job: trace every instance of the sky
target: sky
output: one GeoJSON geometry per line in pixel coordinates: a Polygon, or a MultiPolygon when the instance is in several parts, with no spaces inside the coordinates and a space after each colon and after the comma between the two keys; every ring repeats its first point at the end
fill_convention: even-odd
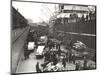
{"type": "Polygon", "coordinates": [[[17,2],[13,1],[12,4],[12,5],[16,10],[17,8],[19,12],[27,19],[31,20],[31,22],[37,22],[48,21],[50,17],[54,15],[55,9],[55,4],[50,4],[36,3],[22,2],[17,2]]]}

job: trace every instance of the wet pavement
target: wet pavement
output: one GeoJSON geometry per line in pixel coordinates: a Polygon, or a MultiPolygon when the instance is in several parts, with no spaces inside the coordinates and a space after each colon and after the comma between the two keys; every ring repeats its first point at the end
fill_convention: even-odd
{"type": "Polygon", "coordinates": [[[25,60],[20,60],[20,62],[17,68],[16,74],[17,73],[25,73],[36,72],[36,64],[38,61],[41,65],[44,61],[43,57],[42,59],[36,59],[35,53],[31,53],[29,56],[29,58],[25,60]]]}

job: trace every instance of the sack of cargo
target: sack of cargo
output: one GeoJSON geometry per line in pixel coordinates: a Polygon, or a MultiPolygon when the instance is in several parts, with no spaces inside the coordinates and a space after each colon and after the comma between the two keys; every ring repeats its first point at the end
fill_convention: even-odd
{"type": "Polygon", "coordinates": [[[28,42],[28,50],[30,50],[34,49],[35,45],[35,43],[33,42],[28,42]]]}
{"type": "Polygon", "coordinates": [[[36,55],[42,55],[43,53],[43,49],[44,51],[45,46],[38,46],[37,50],[36,51],[36,55]]]}

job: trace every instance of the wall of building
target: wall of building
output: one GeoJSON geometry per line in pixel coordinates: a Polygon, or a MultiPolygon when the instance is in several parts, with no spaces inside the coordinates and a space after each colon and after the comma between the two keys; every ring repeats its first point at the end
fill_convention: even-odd
{"type": "Polygon", "coordinates": [[[20,59],[21,54],[22,54],[24,43],[24,42],[26,39],[29,31],[29,27],[27,23],[27,20],[23,17],[24,16],[20,14],[16,9],[12,7],[11,15],[12,13],[11,18],[11,72],[14,73],[16,72],[17,66],[20,59]]]}
{"type": "Polygon", "coordinates": [[[12,10],[11,15],[12,13],[11,20],[12,20],[11,23],[11,29],[23,28],[27,26],[28,25],[28,21],[24,18],[24,16],[19,13],[17,9],[16,11],[16,9],[12,7],[12,8],[11,12],[12,10]]]}

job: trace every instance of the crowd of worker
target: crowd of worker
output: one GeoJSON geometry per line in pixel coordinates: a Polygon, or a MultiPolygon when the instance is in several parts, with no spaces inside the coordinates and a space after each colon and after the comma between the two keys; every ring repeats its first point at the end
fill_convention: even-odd
{"type": "MultiPolygon", "coordinates": [[[[91,66],[89,65],[88,64],[89,59],[87,57],[85,54],[81,55],[74,54],[76,53],[72,51],[74,50],[70,47],[71,48],[68,48],[64,47],[63,44],[60,43],[60,44],[55,43],[53,44],[54,43],[48,45],[49,48],[47,48],[45,53],[44,54],[44,59],[45,57],[44,63],[40,65],[40,69],[39,72],[41,69],[41,72],[47,72],[60,71],[64,71],[68,69],[65,68],[67,68],[66,64],[69,63],[76,65],[70,69],[69,70],[81,70],[94,69],[95,67],[95,63],[91,62],[91,66]],[[83,63],[80,62],[83,61],[83,63]],[[79,61],[80,60],[82,61],[79,61]]],[[[39,62],[38,63],[39,65],[39,62]]],[[[38,70],[37,71],[38,73],[38,70]]]]}
{"type": "MultiPolygon", "coordinates": [[[[95,60],[89,58],[89,52],[85,51],[88,49],[89,49],[85,44],[80,41],[71,39],[67,41],[69,42],[66,45],[64,41],[61,41],[49,35],[45,35],[48,37],[47,43],[46,41],[45,47],[43,53],[43,55],[44,63],[40,64],[41,63],[37,62],[36,67],[36,71],[40,73],[41,72],[48,72],[59,71],[74,70],[82,70],[95,69],[96,67],[96,61],[93,61],[95,60]],[[66,65],[71,64],[69,65],[73,67],[69,68],[68,67],[68,66],[66,65]]],[[[37,44],[38,38],[42,35],[40,31],[40,34],[39,32],[35,32],[33,36],[33,34],[29,34],[30,36],[27,40],[27,42],[32,41],[36,42],[34,43],[37,44]]],[[[26,50],[24,52],[25,59],[29,58],[29,54],[34,51],[28,51],[26,47],[26,50]]],[[[94,59],[95,54],[93,57],[94,59]]]]}

